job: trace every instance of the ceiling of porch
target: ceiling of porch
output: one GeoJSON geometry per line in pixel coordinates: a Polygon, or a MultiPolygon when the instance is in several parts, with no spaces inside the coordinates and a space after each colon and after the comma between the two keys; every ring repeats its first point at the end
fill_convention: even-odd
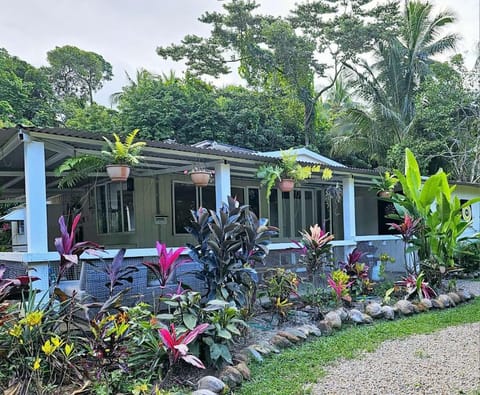
{"type": "MultiPolygon", "coordinates": [[[[2,193],[0,199],[5,201],[18,199],[21,203],[24,193],[24,161],[22,133],[26,134],[34,140],[44,142],[45,150],[47,194],[52,195],[58,192],[57,184],[58,180],[53,171],[68,157],[81,154],[99,154],[104,142],[100,134],[57,128],[44,129],[32,127],[15,127],[17,128],[0,129],[0,183],[2,193]]],[[[216,162],[229,163],[232,177],[248,179],[255,178],[256,170],[261,163],[274,162],[275,158],[267,157],[255,152],[219,144],[202,144],[195,146],[185,145],[172,142],[147,141],[147,145],[142,152],[143,159],[141,164],[132,170],[132,174],[136,177],[149,177],[162,174],[180,174],[196,165],[214,168],[216,162]]],[[[330,182],[337,182],[343,175],[355,173],[356,180],[361,179],[368,180],[376,173],[366,170],[340,167],[334,169],[335,178],[330,182]]],[[[309,180],[309,184],[324,183],[318,175],[309,180]]],[[[99,181],[108,176],[104,174],[91,174],[99,181]]]]}

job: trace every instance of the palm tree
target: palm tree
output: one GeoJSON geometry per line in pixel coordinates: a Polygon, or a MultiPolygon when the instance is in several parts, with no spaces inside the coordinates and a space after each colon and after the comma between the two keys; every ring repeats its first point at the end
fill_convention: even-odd
{"type": "Polygon", "coordinates": [[[411,1],[406,4],[399,36],[392,38],[386,42],[379,42],[375,54],[376,62],[371,66],[366,62],[361,63],[359,69],[347,64],[362,99],[367,104],[349,110],[346,117],[342,119],[337,127],[344,129],[346,123],[354,126],[346,135],[344,133],[335,139],[334,149],[339,152],[345,149],[345,144],[349,144],[351,150],[371,150],[371,162],[381,163],[391,145],[400,142],[409,135],[415,117],[414,96],[419,84],[429,72],[429,66],[433,62],[432,57],[454,47],[458,38],[457,34],[440,35],[443,28],[456,20],[450,12],[442,12],[432,17],[432,6],[429,2],[411,1]]]}

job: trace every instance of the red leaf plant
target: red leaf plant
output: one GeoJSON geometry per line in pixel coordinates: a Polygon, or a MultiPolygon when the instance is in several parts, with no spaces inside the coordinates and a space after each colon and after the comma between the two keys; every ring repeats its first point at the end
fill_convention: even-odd
{"type": "Polygon", "coordinates": [[[75,233],[82,214],[77,214],[73,220],[70,232],[69,233],[63,214],[59,219],[59,223],[61,236],[56,238],[54,243],[57,250],[60,255],[60,262],[58,275],[56,285],[58,285],[60,280],[68,269],[79,263],[79,257],[85,252],[94,255],[96,250],[103,250],[103,247],[94,242],[88,241],[79,242],[75,243],[75,233]]]}
{"type": "Polygon", "coordinates": [[[161,287],[165,287],[176,266],[175,262],[183,251],[187,248],[185,247],[180,247],[175,250],[171,249],[167,250],[166,245],[161,243],[158,240],[156,243],[156,247],[158,254],[158,263],[150,262],[145,262],[143,263],[147,268],[151,270],[158,280],[161,287]]]}
{"type": "Polygon", "coordinates": [[[4,300],[21,298],[21,292],[24,290],[28,290],[31,282],[39,280],[39,277],[30,276],[26,275],[17,276],[16,278],[3,278],[6,268],[5,264],[0,264],[0,302],[3,302],[4,300]]]}
{"type": "Polygon", "coordinates": [[[200,324],[193,329],[184,333],[179,336],[177,336],[175,325],[172,323],[170,326],[170,330],[165,328],[159,329],[158,330],[164,346],[169,356],[170,367],[177,363],[179,359],[182,359],[188,363],[198,368],[205,369],[204,365],[200,359],[193,355],[188,353],[188,345],[196,339],[198,335],[204,332],[209,327],[209,323],[200,324]]]}
{"type": "Polygon", "coordinates": [[[414,219],[407,213],[405,213],[403,221],[401,224],[393,223],[387,223],[390,227],[391,230],[395,230],[399,232],[402,238],[405,243],[409,243],[412,239],[414,235],[418,228],[421,218],[414,219]]]}

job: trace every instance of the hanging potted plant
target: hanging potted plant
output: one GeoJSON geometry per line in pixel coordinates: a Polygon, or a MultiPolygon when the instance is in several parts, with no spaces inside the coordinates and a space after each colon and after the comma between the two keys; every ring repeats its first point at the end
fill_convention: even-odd
{"type": "Polygon", "coordinates": [[[185,171],[186,174],[189,174],[192,181],[195,186],[200,187],[206,187],[209,183],[212,177],[213,173],[214,172],[210,170],[203,167],[195,166],[190,170],[185,171]]]}
{"type": "Polygon", "coordinates": [[[73,157],[66,159],[56,170],[56,175],[62,177],[59,183],[59,188],[68,187],[73,187],[80,181],[88,177],[89,173],[100,171],[106,169],[107,173],[112,181],[126,181],[129,176],[131,167],[140,163],[141,158],[140,151],[147,144],[144,142],[133,142],[139,130],[135,129],[122,141],[116,133],[113,134],[114,142],[103,136],[102,136],[106,143],[99,156],[87,154],[73,157]]]}
{"type": "Polygon", "coordinates": [[[107,149],[101,151],[102,155],[106,158],[107,163],[106,168],[108,174],[112,181],[125,181],[128,179],[130,172],[130,167],[139,164],[140,158],[140,150],[147,144],[144,142],[133,142],[139,130],[140,129],[135,129],[128,135],[126,137],[124,142],[122,142],[119,136],[115,133],[113,135],[115,141],[111,141],[105,137],[103,137],[107,144],[107,149]]]}
{"type": "Polygon", "coordinates": [[[394,191],[395,186],[398,182],[398,178],[393,174],[387,171],[383,174],[381,174],[377,177],[370,180],[373,182],[373,186],[369,189],[377,191],[377,196],[381,198],[385,198],[387,199],[391,197],[394,191]]]}
{"type": "MultiPolygon", "coordinates": [[[[321,168],[320,165],[306,166],[297,163],[297,154],[291,150],[281,151],[279,161],[275,164],[261,165],[257,172],[257,177],[262,178],[261,185],[266,186],[266,195],[268,200],[272,189],[276,183],[278,187],[282,192],[289,192],[293,189],[295,185],[304,180],[310,178],[313,172],[319,172],[321,168]]],[[[322,177],[325,181],[332,177],[332,171],[328,168],[324,167],[322,177]]]]}

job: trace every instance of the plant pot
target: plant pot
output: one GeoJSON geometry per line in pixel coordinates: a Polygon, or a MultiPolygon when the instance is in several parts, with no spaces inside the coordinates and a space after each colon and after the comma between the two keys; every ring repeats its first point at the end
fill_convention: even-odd
{"type": "Polygon", "coordinates": [[[392,194],[392,192],[390,191],[379,191],[377,194],[378,197],[383,198],[391,198],[392,194]]]}
{"type": "Polygon", "coordinates": [[[106,168],[107,173],[112,181],[115,182],[123,182],[127,180],[129,176],[130,172],[130,167],[127,165],[107,165],[106,168]]]}
{"type": "Polygon", "coordinates": [[[209,171],[197,171],[195,172],[191,172],[190,175],[191,179],[195,186],[199,187],[203,187],[207,186],[210,180],[211,174],[209,171]]]}
{"type": "Polygon", "coordinates": [[[294,189],[295,181],[292,179],[282,179],[278,184],[278,188],[283,192],[289,192],[293,190],[294,189]]]}

